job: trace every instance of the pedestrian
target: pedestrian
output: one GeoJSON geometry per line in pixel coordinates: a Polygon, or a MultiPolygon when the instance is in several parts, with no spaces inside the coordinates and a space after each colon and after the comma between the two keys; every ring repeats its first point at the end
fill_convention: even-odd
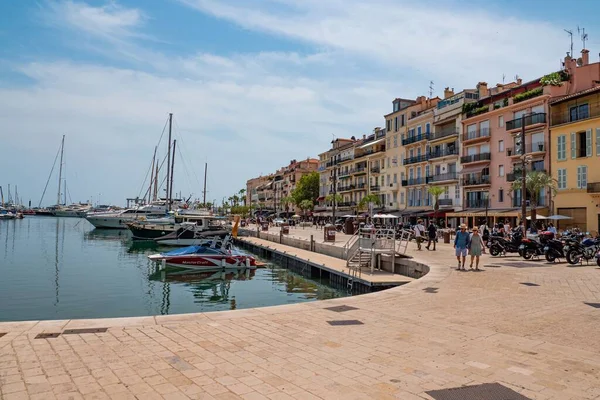
{"type": "Polygon", "coordinates": [[[481,254],[483,253],[485,248],[483,240],[481,236],[477,227],[474,227],[470,236],[468,246],[470,258],[470,269],[473,270],[473,262],[475,259],[476,266],[475,270],[479,272],[479,263],[481,254]]]}
{"type": "Polygon", "coordinates": [[[422,223],[423,222],[420,218],[414,228],[414,232],[419,252],[421,249],[422,251],[421,246],[422,242],[424,241],[424,237],[425,229],[422,223]]]}
{"type": "Polygon", "coordinates": [[[548,225],[547,231],[552,232],[555,236],[557,233],[557,231],[552,222],[551,221],[548,225]]]}
{"type": "Polygon", "coordinates": [[[460,229],[456,234],[454,243],[455,253],[458,262],[458,266],[457,270],[465,270],[465,262],[470,239],[470,236],[466,229],[467,228],[465,224],[461,224],[460,229]]]}
{"type": "Polygon", "coordinates": [[[436,249],[437,233],[437,229],[432,220],[427,228],[428,232],[428,243],[426,247],[427,250],[430,250],[430,247],[433,242],[433,251],[437,250],[436,249]]]}

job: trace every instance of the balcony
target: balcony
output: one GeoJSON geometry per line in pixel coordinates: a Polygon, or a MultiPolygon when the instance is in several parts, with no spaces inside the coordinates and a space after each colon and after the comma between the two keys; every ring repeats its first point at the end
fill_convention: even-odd
{"type": "Polygon", "coordinates": [[[364,166],[360,166],[362,167],[355,167],[357,168],[353,169],[352,174],[362,174],[366,173],[366,167],[364,166]]]}
{"type": "Polygon", "coordinates": [[[567,110],[559,114],[553,112],[551,120],[551,126],[554,126],[583,120],[591,118],[595,118],[600,116],[600,108],[594,107],[591,109],[584,109],[572,114],[570,110],[567,110]]]}
{"type": "Polygon", "coordinates": [[[463,142],[468,142],[485,141],[489,139],[490,138],[491,130],[488,128],[482,128],[482,129],[471,131],[469,131],[463,134],[463,142]]]}
{"type": "Polygon", "coordinates": [[[381,169],[379,166],[375,166],[370,168],[371,173],[380,173],[381,169]]]}
{"type": "MultiPolygon", "coordinates": [[[[534,153],[545,153],[547,149],[545,142],[541,141],[542,142],[536,142],[526,146],[525,150],[527,154],[534,153]]],[[[514,148],[506,148],[507,156],[512,157],[521,157],[522,153],[520,149],[514,148]]]]}
{"type": "Polygon", "coordinates": [[[355,202],[349,201],[351,202],[342,202],[338,203],[338,207],[349,207],[356,206],[356,202],[355,202]]]}
{"type": "Polygon", "coordinates": [[[427,161],[427,155],[421,155],[419,156],[415,156],[407,158],[403,160],[403,165],[406,165],[418,163],[427,161]]]}
{"type": "Polygon", "coordinates": [[[458,174],[455,172],[449,172],[449,173],[433,175],[427,177],[426,182],[427,183],[434,183],[447,181],[451,181],[458,180],[458,174]]]}
{"type": "Polygon", "coordinates": [[[600,182],[595,182],[593,183],[587,183],[587,193],[600,193],[600,182]]]}
{"type": "Polygon", "coordinates": [[[487,199],[467,199],[465,202],[465,208],[485,208],[489,207],[489,200],[487,199]]]}
{"type": "Polygon", "coordinates": [[[351,169],[347,169],[349,170],[340,171],[338,175],[338,177],[343,177],[350,176],[353,172],[353,170],[351,169]]]}
{"type": "Polygon", "coordinates": [[[402,144],[403,146],[419,142],[425,140],[429,140],[431,134],[426,132],[418,135],[410,136],[406,138],[402,139],[402,144]]]}
{"type": "Polygon", "coordinates": [[[426,184],[426,178],[420,177],[422,178],[412,178],[407,180],[403,180],[402,179],[401,184],[403,187],[407,186],[422,185],[426,184]]]}
{"type": "Polygon", "coordinates": [[[453,130],[444,130],[437,132],[431,133],[430,135],[430,139],[428,140],[432,141],[445,138],[448,137],[454,136],[458,136],[459,132],[455,129],[451,129],[453,130]]]}
{"type": "Polygon", "coordinates": [[[489,185],[490,183],[490,175],[472,174],[472,175],[463,177],[463,178],[462,182],[463,186],[468,186],[489,185]]]}
{"type": "Polygon", "coordinates": [[[429,160],[437,158],[449,156],[458,155],[458,146],[454,146],[456,147],[448,147],[440,149],[435,149],[429,152],[428,154],[428,158],[429,160]]]}
{"type": "Polygon", "coordinates": [[[461,157],[461,163],[463,164],[488,161],[491,159],[491,153],[487,152],[489,153],[483,153],[471,155],[469,155],[461,157]]]}
{"type": "Polygon", "coordinates": [[[399,209],[399,205],[398,202],[389,202],[388,204],[387,202],[387,207],[392,210],[396,210],[399,209]]]}
{"type": "Polygon", "coordinates": [[[371,185],[370,187],[370,191],[375,192],[377,192],[381,190],[381,189],[380,185],[371,185]]]}
{"type": "MultiPolygon", "coordinates": [[[[533,114],[529,114],[524,117],[525,127],[527,127],[535,125],[546,124],[547,120],[546,117],[546,113],[537,113],[533,114]]],[[[520,117],[506,122],[505,125],[506,127],[506,131],[509,131],[523,128],[523,118],[520,117]]]]}
{"type": "Polygon", "coordinates": [[[339,186],[338,188],[338,192],[342,192],[354,190],[356,188],[355,185],[350,184],[352,185],[339,186]]]}
{"type": "Polygon", "coordinates": [[[438,203],[439,207],[449,207],[453,206],[453,200],[452,198],[449,198],[445,199],[438,199],[438,203]]]}
{"type": "Polygon", "coordinates": [[[366,183],[363,182],[361,183],[356,184],[356,189],[360,189],[359,190],[367,188],[366,187],[366,183]]]}

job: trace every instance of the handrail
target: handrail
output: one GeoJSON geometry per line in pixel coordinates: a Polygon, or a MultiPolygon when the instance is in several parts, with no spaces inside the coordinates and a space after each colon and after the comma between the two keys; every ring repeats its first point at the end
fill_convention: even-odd
{"type": "Polygon", "coordinates": [[[357,230],[348,240],[344,245],[343,248],[343,257],[347,260],[348,260],[348,256],[351,249],[358,240],[358,236],[359,230],[357,230]]]}

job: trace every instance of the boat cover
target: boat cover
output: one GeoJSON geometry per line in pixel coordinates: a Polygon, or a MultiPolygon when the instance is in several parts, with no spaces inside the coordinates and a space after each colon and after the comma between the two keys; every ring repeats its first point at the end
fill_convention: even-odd
{"type": "Polygon", "coordinates": [[[218,254],[222,253],[217,249],[213,249],[205,246],[190,246],[179,249],[177,249],[161,254],[167,256],[177,256],[195,254],[218,254]]]}

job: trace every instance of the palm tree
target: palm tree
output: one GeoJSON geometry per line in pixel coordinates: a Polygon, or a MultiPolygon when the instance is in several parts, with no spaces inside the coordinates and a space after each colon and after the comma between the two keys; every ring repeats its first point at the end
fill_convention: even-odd
{"type": "Polygon", "coordinates": [[[246,192],[247,190],[244,188],[243,188],[238,192],[242,200],[245,207],[247,205],[246,192]]]}
{"type": "Polygon", "coordinates": [[[280,200],[281,205],[283,205],[285,209],[286,214],[287,213],[289,212],[289,208],[291,204],[294,204],[294,199],[290,196],[284,196],[286,197],[282,197],[280,200]]]}
{"type": "Polygon", "coordinates": [[[445,191],[445,189],[440,186],[429,186],[427,189],[428,193],[434,198],[434,221],[438,222],[437,221],[437,213],[439,209],[439,198],[445,191]]]}
{"type": "MultiPolygon", "coordinates": [[[[527,171],[525,179],[526,181],[526,191],[530,194],[531,214],[531,224],[535,223],[536,219],[536,208],[538,204],[538,200],[541,192],[544,188],[548,188],[553,196],[555,196],[557,191],[557,181],[543,171],[527,171]]],[[[516,179],[512,184],[511,191],[522,190],[522,179],[516,179]]],[[[523,224],[525,225],[525,214],[523,217],[523,224]]],[[[520,196],[526,196],[523,192],[520,196]]]]}
{"type": "Polygon", "coordinates": [[[369,194],[362,198],[358,204],[358,209],[361,210],[366,210],[369,206],[370,202],[376,205],[381,205],[381,200],[379,196],[375,194],[369,194]]]}
{"type": "Polygon", "coordinates": [[[341,202],[343,201],[343,196],[337,193],[333,194],[333,193],[326,196],[325,200],[331,203],[335,203],[336,206],[341,202]]]}
{"type": "Polygon", "coordinates": [[[309,200],[302,200],[299,205],[299,207],[303,210],[305,218],[306,216],[306,212],[307,210],[311,210],[313,207],[314,206],[313,201],[309,200]]]}

